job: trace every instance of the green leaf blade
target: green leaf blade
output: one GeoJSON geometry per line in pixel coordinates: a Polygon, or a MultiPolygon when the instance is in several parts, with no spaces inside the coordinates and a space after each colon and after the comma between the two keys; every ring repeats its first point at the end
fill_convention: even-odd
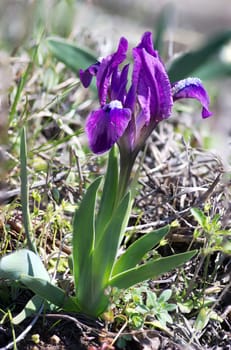
{"type": "Polygon", "coordinates": [[[93,307],[93,301],[96,298],[99,303],[98,296],[96,287],[97,281],[95,278],[93,270],[93,255],[95,247],[95,211],[97,192],[102,178],[98,178],[89,186],[81,203],[74,216],[73,225],[73,241],[72,245],[73,249],[73,272],[77,299],[82,311],[95,316],[96,312],[93,307]],[[90,306],[88,311],[88,305],[90,306]]]}
{"type": "Polygon", "coordinates": [[[155,33],[154,46],[155,48],[159,53],[161,57],[163,53],[164,39],[164,34],[173,16],[174,8],[172,4],[167,4],[163,9],[160,14],[155,27],[155,33]]]}
{"type": "Polygon", "coordinates": [[[43,298],[37,295],[34,295],[27,303],[22,311],[13,318],[12,321],[14,325],[17,325],[24,321],[27,318],[38,313],[44,302],[43,298]]]}
{"type": "MultiPolygon", "coordinates": [[[[82,275],[84,274],[85,266],[88,265],[88,260],[90,257],[94,248],[95,240],[95,208],[97,191],[101,181],[101,178],[97,178],[89,187],[79,207],[76,211],[74,216],[73,223],[73,239],[72,243],[73,249],[73,263],[74,279],[77,286],[80,270],[82,275]]],[[[89,263],[89,270],[90,268],[90,260],[89,263]]]]}
{"type": "Polygon", "coordinates": [[[135,266],[141,262],[141,260],[146,253],[159,243],[162,238],[169,232],[169,226],[164,227],[146,234],[137,240],[131,245],[129,246],[125,252],[117,261],[113,269],[113,275],[115,275],[135,267],[135,266]]]}
{"type": "Polygon", "coordinates": [[[130,287],[136,284],[144,281],[148,279],[155,278],[160,275],[164,273],[168,272],[177,267],[185,263],[195,255],[197,251],[195,250],[188,252],[182,253],[171,256],[158,259],[139,266],[112,277],[109,283],[110,286],[114,286],[118,288],[125,289],[130,287]]]}
{"type": "Polygon", "coordinates": [[[207,39],[207,42],[197,49],[198,50],[188,52],[178,57],[172,61],[170,66],[168,69],[168,74],[171,82],[175,82],[182,79],[186,78],[186,77],[194,75],[193,73],[209,61],[231,38],[231,30],[227,30],[218,34],[217,35],[207,39]]]}
{"type": "Polygon", "coordinates": [[[79,69],[85,69],[89,66],[97,62],[97,59],[94,54],[65,40],[60,38],[51,37],[47,39],[48,46],[55,57],[76,73],[79,69]]]}
{"type": "Polygon", "coordinates": [[[61,308],[64,308],[65,305],[68,306],[69,311],[79,311],[77,304],[75,303],[73,298],[69,298],[66,294],[64,290],[56,286],[49,281],[45,280],[41,278],[37,278],[30,276],[21,274],[20,281],[37,295],[47,301],[61,308]]]}
{"type": "Polygon", "coordinates": [[[20,142],[20,170],[21,190],[21,194],[22,214],[24,227],[27,240],[27,244],[30,250],[36,253],[37,249],[36,248],[34,237],[32,235],[32,229],[30,213],[29,206],[29,195],[28,184],[27,163],[27,151],[26,134],[26,130],[24,126],[21,131],[20,142]]]}
{"type": "Polygon", "coordinates": [[[102,286],[105,287],[111,274],[113,265],[115,260],[118,249],[128,221],[130,215],[131,203],[131,198],[129,192],[123,199],[117,209],[116,209],[110,222],[97,245],[94,254],[94,268],[96,272],[101,279],[102,276],[102,286]],[[102,262],[102,253],[104,254],[103,257],[103,265],[102,262]]]}
{"type": "Polygon", "coordinates": [[[231,76],[231,64],[227,62],[223,61],[218,57],[215,57],[215,58],[211,60],[194,72],[194,75],[202,80],[212,80],[231,76]]]}
{"type": "Polygon", "coordinates": [[[96,240],[100,240],[101,236],[104,231],[106,226],[110,221],[112,217],[115,205],[118,186],[118,161],[115,147],[113,147],[110,152],[109,155],[107,170],[104,183],[103,190],[96,222],[96,240]]]}
{"type": "Polygon", "coordinates": [[[109,303],[109,296],[105,294],[105,289],[108,285],[108,282],[120,242],[121,238],[125,230],[130,213],[131,202],[130,199],[130,194],[128,193],[121,202],[118,208],[114,211],[113,216],[100,237],[102,239],[97,240],[97,244],[95,247],[91,256],[91,260],[88,265],[91,264],[91,268],[90,272],[85,270],[80,270],[81,276],[82,276],[77,288],[77,298],[80,305],[81,305],[82,311],[92,316],[98,316],[105,311],[109,303]]]}
{"type": "Polygon", "coordinates": [[[27,249],[22,249],[9,254],[3,256],[0,260],[0,278],[6,278],[12,280],[20,280],[21,273],[30,276],[43,278],[45,280],[49,281],[50,279],[49,275],[42,262],[39,256],[27,249]]]}
{"type": "Polygon", "coordinates": [[[207,218],[205,214],[198,208],[191,208],[191,214],[192,214],[194,218],[202,228],[206,229],[207,218]]]}

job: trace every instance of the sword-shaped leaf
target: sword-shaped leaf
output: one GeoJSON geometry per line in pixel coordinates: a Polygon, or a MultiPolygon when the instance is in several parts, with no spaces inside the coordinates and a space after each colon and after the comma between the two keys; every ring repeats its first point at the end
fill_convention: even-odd
{"type": "Polygon", "coordinates": [[[66,40],[59,38],[51,37],[47,39],[48,46],[56,58],[65,64],[65,65],[76,73],[80,69],[85,69],[89,66],[97,62],[97,58],[94,55],[94,54],[85,49],[71,43],[70,43],[66,40]]]}
{"type": "Polygon", "coordinates": [[[118,163],[115,146],[113,147],[109,154],[108,164],[103,187],[103,191],[100,202],[99,210],[96,221],[96,240],[100,239],[100,238],[104,231],[106,226],[108,225],[111,220],[116,200],[118,185],[118,163]]]}
{"type": "Polygon", "coordinates": [[[167,234],[169,230],[169,226],[165,226],[165,227],[159,229],[145,234],[140,238],[138,239],[126,249],[125,253],[122,255],[120,257],[117,261],[113,269],[113,276],[122,272],[130,269],[136,267],[136,265],[140,263],[144,255],[160,242],[161,239],[167,234]]]}
{"type": "Polygon", "coordinates": [[[4,278],[9,279],[14,281],[16,280],[20,280],[22,274],[41,278],[49,281],[50,279],[49,275],[39,256],[30,250],[26,249],[22,249],[9,254],[3,256],[0,260],[0,278],[4,278]]]}
{"type": "Polygon", "coordinates": [[[102,178],[98,178],[89,186],[81,203],[74,216],[73,225],[73,272],[75,284],[77,299],[82,306],[87,297],[89,303],[95,292],[94,289],[94,282],[92,257],[95,245],[95,211],[97,191],[102,178]]]}
{"type": "Polygon", "coordinates": [[[41,278],[36,278],[31,276],[25,275],[21,275],[20,281],[37,295],[47,301],[67,311],[71,311],[78,312],[79,310],[77,303],[73,297],[69,297],[67,296],[65,291],[62,289],[56,286],[50,282],[41,278]]]}
{"type": "Polygon", "coordinates": [[[109,286],[114,286],[118,288],[125,289],[130,287],[136,284],[144,281],[150,279],[156,278],[162,274],[170,271],[186,262],[190,259],[195,255],[197,251],[195,249],[194,251],[184,252],[186,253],[177,254],[167,257],[163,257],[136,267],[114,276],[113,276],[109,282],[109,286]]]}
{"type": "Polygon", "coordinates": [[[210,59],[212,59],[219,51],[231,38],[231,30],[227,30],[207,39],[207,42],[200,47],[194,51],[190,51],[186,53],[181,55],[173,60],[168,70],[168,74],[171,82],[175,82],[182,79],[186,78],[186,77],[194,75],[194,72],[200,69],[204,65],[208,63],[210,59]]]}
{"type": "Polygon", "coordinates": [[[36,314],[38,314],[39,311],[44,303],[44,299],[37,295],[34,295],[27,303],[22,311],[12,319],[13,324],[16,325],[17,325],[24,321],[26,318],[36,314]]]}

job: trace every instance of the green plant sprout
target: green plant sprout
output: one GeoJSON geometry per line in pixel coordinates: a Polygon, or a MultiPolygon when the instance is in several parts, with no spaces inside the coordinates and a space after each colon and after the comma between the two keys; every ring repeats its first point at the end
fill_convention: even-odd
{"type": "Polygon", "coordinates": [[[173,311],[177,308],[176,304],[170,303],[168,302],[172,295],[172,291],[169,289],[164,290],[158,297],[153,290],[152,291],[146,283],[144,283],[139,287],[132,287],[125,291],[114,296],[114,303],[112,304],[112,308],[116,307],[116,310],[119,310],[119,314],[115,316],[117,320],[120,319],[120,315],[126,315],[128,324],[132,329],[139,329],[144,327],[144,325],[157,327],[166,329],[167,322],[169,325],[173,322],[172,318],[169,312],[173,311]]]}
{"type": "Polygon", "coordinates": [[[198,224],[194,231],[194,239],[203,238],[204,240],[204,249],[203,251],[205,255],[210,254],[216,251],[222,251],[226,254],[231,254],[231,229],[222,229],[221,219],[220,214],[215,214],[212,218],[209,212],[209,205],[206,206],[208,207],[203,210],[196,208],[191,208],[191,212],[194,218],[198,224]]]}

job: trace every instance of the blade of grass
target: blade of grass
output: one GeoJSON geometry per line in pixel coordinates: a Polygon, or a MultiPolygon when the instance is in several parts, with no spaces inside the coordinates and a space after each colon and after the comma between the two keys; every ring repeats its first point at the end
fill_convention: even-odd
{"type": "Polygon", "coordinates": [[[21,96],[21,94],[25,86],[32,68],[34,63],[35,58],[37,54],[38,46],[40,44],[37,44],[34,49],[33,51],[31,60],[28,65],[26,69],[23,73],[19,82],[15,96],[12,105],[9,115],[9,124],[11,124],[16,114],[16,112],[17,106],[21,96]]]}
{"type": "Polygon", "coordinates": [[[21,94],[25,86],[29,73],[31,69],[32,63],[30,62],[27,67],[26,71],[23,73],[17,88],[16,94],[13,102],[12,105],[9,115],[9,123],[11,124],[15,116],[16,112],[17,105],[20,99],[21,94]]]}
{"type": "Polygon", "coordinates": [[[35,253],[37,253],[37,251],[34,238],[32,235],[32,228],[29,207],[29,195],[28,186],[27,165],[27,153],[26,134],[25,127],[23,127],[21,131],[20,146],[20,168],[21,190],[21,199],[22,211],[23,223],[25,231],[25,236],[26,234],[28,248],[35,253]]]}

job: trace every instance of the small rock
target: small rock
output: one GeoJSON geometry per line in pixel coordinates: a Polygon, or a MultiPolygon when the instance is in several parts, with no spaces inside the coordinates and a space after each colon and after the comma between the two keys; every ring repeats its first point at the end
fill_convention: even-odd
{"type": "Polygon", "coordinates": [[[50,344],[55,345],[61,344],[60,343],[61,339],[56,335],[55,334],[51,336],[50,339],[50,344]]]}

